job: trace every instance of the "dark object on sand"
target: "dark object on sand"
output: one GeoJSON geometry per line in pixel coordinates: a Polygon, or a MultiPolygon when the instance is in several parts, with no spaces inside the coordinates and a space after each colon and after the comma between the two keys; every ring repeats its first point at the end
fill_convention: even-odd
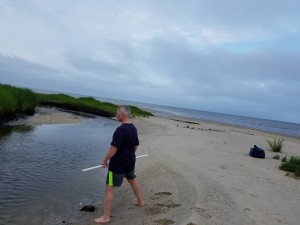
{"type": "Polygon", "coordinates": [[[87,206],[83,206],[80,211],[90,212],[94,212],[95,211],[95,207],[91,205],[85,205],[87,206]]]}
{"type": "Polygon", "coordinates": [[[250,149],[249,155],[255,158],[265,158],[265,151],[261,148],[260,148],[255,145],[254,146],[254,147],[250,149]]]}

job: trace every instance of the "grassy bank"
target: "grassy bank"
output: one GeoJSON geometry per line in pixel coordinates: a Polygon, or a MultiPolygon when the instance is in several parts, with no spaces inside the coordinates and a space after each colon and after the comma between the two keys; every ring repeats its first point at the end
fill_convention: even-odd
{"type": "Polygon", "coordinates": [[[28,89],[14,87],[9,85],[4,85],[0,84],[0,121],[6,119],[11,119],[19,115],[20,114],[33,114],[34,112],[35,107],[38,105],[38,101],[37,97],[35,93],[28,89]]]}
{"type": "MultiPolygon", "coordinates": [[[[67,109],[84,112],[93,114],[106,117],[111,117],[115,115],[117,109],[117,105],[111,103],[99,101],[91,97],[84,97],[76,98],[63,94],[43,94],[39,93],[37,94],[40,105],[49,106],[54,106],[62,108],[67,109]]],[[[151,116],[152,114],[138,108],[134,106],[130,106],[132,111],[132,116],[140,116],[144,117],[151,116]]]]}
{"type": "MultiPolygon", "coordinates": [[[[57,107],[71,110],[84,112],[106,117],[110,117],[114,116],[117,108],[117,105],[111,103],[99,101],[91,97],[76,98],[63,94],[51,94],[35,93],[28,89],[13,87],[14,86],[0,84],[0,121],[16,118],[18,116],[24,114],[33,114],[36,106],[53,106],[57,107]]],[[[131,106],[133,116],[140,116],[145,117],[153,115],[134,106],[131,106]]]]}

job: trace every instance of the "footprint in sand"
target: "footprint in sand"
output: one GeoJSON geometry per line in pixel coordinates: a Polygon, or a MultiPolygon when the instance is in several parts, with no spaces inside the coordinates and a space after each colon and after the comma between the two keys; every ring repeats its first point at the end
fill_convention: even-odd
{"type": "Polygon", "coordinates": [[[152,215],[156,215],[165,213],[170,211],[171,208],[179,207],[181,205],[179,204],[173,203],[167,204],[157,203],[155,204],[151,207],[146,209],[146,211],[152,215]]]}
{"type": "Polygon", "coordinates": [[[234,191],[241,193],[245,193],[245,190],[236,188],[233,188],[234,191]]]}
{"type": "Polygon", "coordinates": [[[151,197],[152,200],[159,199],[163,197],[172,195],[172,193],[168,192],[157,192],[156,191],[155,196],[151,197]]]}
{"type": "Polygon", "coordinates": [[[202,217],[207,218],[211,218],[211,217],[205,210],[205,209],[197,207],[194,207],[196,208],[192,208],[202,217]]]}
{"type": "Polygon", "coordinates": [[[162,196],[168,196],[173,194],[169,192],[158,192],[156,193],[155,194],[155,195],[162,196]]]}
{"type": "Polygon", "coordinates": [[[178,207],[182,204],[170,203],[172,204],[164,204],[158,203],[154,205],[161,207],[172,208],[178,207]]]}
{"type": "Polygon", "coordinates": [[[224,165],[220,165],[221,170],[222,169],[226,169],[226,166],[224,165]]]}
{"type": "Polygon", "coordinates": [[[252,194],[250,194],[251,197],[258,198],[258,195],[252,194]]]}
{"type": "Polygon", "coordinates": [[[153,221],[154,223],[162,225],[167,225],[174,224],[174,221],[173,221],[169,219],[164,218],[166,219],[161,219],[153,221]]]}

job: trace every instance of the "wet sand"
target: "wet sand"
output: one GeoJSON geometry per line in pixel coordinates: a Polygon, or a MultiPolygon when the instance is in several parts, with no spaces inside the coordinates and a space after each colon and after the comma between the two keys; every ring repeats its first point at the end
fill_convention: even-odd
{"type": "Polygon", "coordinates": [[[69,111],[65,111],[57,108],[51,107],[39,107],[34,111],[36,111],[34,115],[32,116],[28,116],[24,118],[16,120],[17,121],[11,121],[7,124],[12,125],[18,125],[23,124],[32,125],[55,124],[80,123],[84,121],[85,114],[76,112],[69,111]]]}
{"type": "MultiPolygon", "coordinates": [[[[152,117],[145,119],[134,119],[134,123],[138,127],[141,145],[138,154],[149,154],[149,156],[138,160],[136,173],[141,183],[146,203],[145,207],[139,208],[132,205],[133,196],[129,186],[125,181],[123,186],[115,191],[116,197],[112,212],[112,224],[159,224],[163,225],[174,224],[192,225],[217,224],[239,225],[244,224],[272,225],[281,224],[298,225],[300,208],[300,180],[287,176],[285,171],[278,170],[281,161],[271,158],[276,154],[266,149],[266,159],[256,159],[248,156],[249,148],[255,144],[267,149],[266,140],[280,136],[253,130],[194,121],[195,123],[184,122],[162,118],[152,117]]],[[[282,157],[288,155],[300,155],[300,140],[296,138],[285,137],[283,152],[278,154],[282,157]]],[[[96,213],[92,213],[91,222],[96,213]]],[[[77,224],[83,224],[81,220],[77,224]]],[[[100,211],[102,207],[99,203],[100,211]]]]}

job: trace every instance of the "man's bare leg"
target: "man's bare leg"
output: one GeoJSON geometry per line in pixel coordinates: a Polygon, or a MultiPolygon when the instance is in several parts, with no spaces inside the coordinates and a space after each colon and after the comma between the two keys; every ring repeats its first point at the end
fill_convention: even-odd
{"type": "Polygon", "coordinates": [[[103,216],[100,217],[95,219],[95,222],[105,224],[110,222],[110,214],[113,200],[114,188],[108,185],[106,185],[105,193],[104,204],[104,212],[103,216]]]}
{"type": "Polygon", "coordinates": [[[127,180],[131,186],[137,199],[137,205],[142,207],[143,206],[145,205],[144,201],[142,197],[141,190],[140,186],[136,178],[132,179],[127,179],[127,180]]]}

